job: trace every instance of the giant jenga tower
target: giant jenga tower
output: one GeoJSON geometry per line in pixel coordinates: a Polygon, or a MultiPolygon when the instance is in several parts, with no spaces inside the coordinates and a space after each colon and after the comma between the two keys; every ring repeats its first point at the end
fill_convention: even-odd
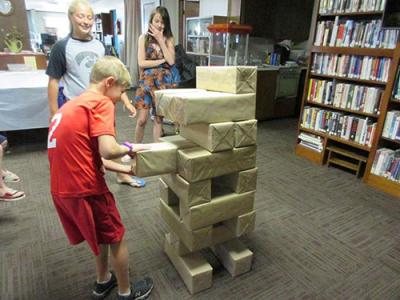
{"type": "MultiPolygon", "coordinates": [[[[192,294],[208,288],[212,285],[212,267],[198,251],[210,247],[228,271],[234,277],[250,270],[253,253],[244,246],[237,238],[254,229],[255,221],[254,205],[256,185],[256,136],[257,124],[255,119],[256,67],[197,67],[197,89],[180,89],[156,91],[157,113],[179,124],[180,128],[180,136],[163,138],[162,148],[176,149],[175,156],[173,151],[169,151],[169,158],[162,154],[157,161],[151,152],[146,163],[168,165],[168,159],[172,165],[157,172],[173,170],[176,163],[175,172],[161,176],[160,183],[161,194],[160,205],[162,217],[168,225],[170,230],[165,239],[165,251],[192,294]]],[[[140,170],[140,154],[136,163],[140,170]]]]}

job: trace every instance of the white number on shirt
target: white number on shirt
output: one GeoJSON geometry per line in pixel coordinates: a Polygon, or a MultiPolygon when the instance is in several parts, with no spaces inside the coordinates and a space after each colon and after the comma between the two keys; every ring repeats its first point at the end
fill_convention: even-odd
{"type": "Polygon", "coordinates": [[[48,149],[57,147],[56,146],[56,138],[53,138],[53,135],[56,129],[60,123],[62,118],[62,114],[60,113],[58,113],[54,115],[51,121],[51,127],[49,131],[48,138],[48,143],[47,147],[48,149]]]}

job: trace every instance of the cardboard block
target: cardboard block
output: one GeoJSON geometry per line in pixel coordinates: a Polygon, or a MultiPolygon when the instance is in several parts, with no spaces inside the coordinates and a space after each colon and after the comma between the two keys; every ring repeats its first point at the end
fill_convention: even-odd
{"type": "Polygon", "coordinates": [[[234,94],[199,90],[197,91],[181,89],[181,91],[172,93],[168,90],[161,90],[155,91],[157,107],[157,114],[166,118],[180,125],[186,125],[200,123],[213,123],[233,121],[241,121],[255,118],[255,93],[239,94],[234,94]]]}
{"type": "Polygon", "coordinates": [[[158,175],[168,173],[175,173],[177,168],[177,147],[172,144],[163,142],[161,143],[155,143],[149,144],[151,148],[147,150],[137,152],[134,160],[132,160],[136,163],[135,170],[135,174],[140,177],[145,177],[158,175]]]}
{"type": "Polygon", "coordinates": [[[192,252],[185,246],[183,242],[181,242],[179,238],[175,233],[171,232],[170,232],[166,234],[166,238],[168,242],[174,249],[176,253],[180,256],[182,256],[192,252]]]}
{"type": "Polygon", "coordinates": [[[195,143],[199,146],[211,152],[216,152],[226,150],[233,149],[234,145],[234,124],[237,123],[229,122],[223,122],[221,123],[215,123],[209,124],[201,123],[184,126],[180,126],[180,134],[189,140],[193,141],[195,143]]]}
{"type": "Polygon", "coordinates": [[[196,67],[196,87],[199,88],[209,90],[239,94],[248,93],[256,93],[257,75],[257,68],[252,66],[213,66],[211,67],[196,67]]]}
{"type": "Polygon", "coordinates": [[[221,262],[231,275],[233,277],[235,277],[249,271],[251,268],[253,253],[248,249],[237,239],[231,240],[214,246],[213,249],[214,252],[221,262]]]}
{"type": "Polygon", "coordinates": [[[213,230],[211,225],[195,230],[191,231],[186,228],[183,224],[179,217],[178,207],[168,206],[164,201],[160,199],[160,203],[161,215],[163,219],[167,224],[173,233],[175,233],[190,251],[196,251],[208,247],[212,244],[212,234],[213,230]]]}
{"type": "Polygon", "coordinates": [[[228,220],[222,222],[226,227],[234,233],[235,237],[239,237],[243,235],[253,231],[255,227],[255,221],[256,213],[257,212],[253,211],[252,212],[238,216],[228,220]]]}
{"type": "Polygon", "coordinates": [[[234,193],[211,199],[211,202],[191,207],[185,215],[181,215],[182,220],[188,230],[193,230],[205,227],[209,225],[215,224],[252,211],[254,206],[255,192],[246,192],[248,193],[238,194],[234,193]]]}
{"type": "Polygon", "coordinates": [[[183,149],[195,147],[197,146],[195,143],[190,140],[186,138],[181,135],[173,135],[169,136],[161,137],[159,138],[160,142],[166,142],[174,145],[178,148],[176,149],[183,149]]]}
{"type": "Polygon", "coordinates": [[[163,181],[167,184],[170,189],[179,197],[179,203],[180,215],[184,214],[192,206],[198,205],[200,204],[209,202],[211,199],[211,180],[209,179],[200,181],[193,183],[189,183],[178,174],[167,174],[162,176],[163,181]]]}
{"type": "Polygon", "coordinates": [[[190,183],[236,172],[253,168],[256,166],[256,146],[248,146],[250,147],[236,148],[231,150],[220,152],[212,153],[200,147],[178,150],[178,173],[190,183]]]}
{"type": "MultiPolygon", "coordinates": [[[[233,239],[235,236],[234,232],[222,223],[215,224],[191,231],[186,228],[181,220],[180,220],[177,207],[169,206],[162,200],[160,200],[161,214],[162,218],[167,224],[171,230],[170,232],[178,237],[179,241],[191,252],[197,251],[225,241],[233,239]]],[[[184,253],[180,249],[177,253],[184,253]]],[[[183,248],[180,245],[179,248],[183,248]]]]}
{"type": "Polygon", "coordinates": [[[180,275],[190,293],[193,294],[211,287],[212,283],[212,272],[213,270],[210,264],[198,253],[191,253],[183,256],[179,256],[175,251],[174,247],[170,244],[166,238],[164,246],[164,250],[174,266],[177,271],[180,275]]]}
{"type": "Polygon", "coordinates": [[[231,190],[232,192],[239,193],[243,193],[256,190],[257,178],[257,168],[252,168],[254,169],[250,169],[213,178],[212,181],[212,194],[217,193],[217,189],[227,190],[231,190]]]}
{"type": "Polygon", "coordinates": [[[234,147],[238,148],[253,145],[255,145],[257,141],[257,120],[253,119],[255,120],[249,120],[245,121],[235,122],[234,139],[234,147]]]}
{"type": "Polygon", "coordinates": [[[170,206],[177,205],[179,205],[179,201],[178,197],[168,186],[160,177],[159,185],[160,189],[160,198],[166,203],[170,206]]]}

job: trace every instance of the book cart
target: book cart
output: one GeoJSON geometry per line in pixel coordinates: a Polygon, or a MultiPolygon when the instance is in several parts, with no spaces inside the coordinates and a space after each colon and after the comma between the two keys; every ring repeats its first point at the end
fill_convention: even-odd
{"type": "MultiPolygon", "coordinates": [[[[400,195],[399,169],[396,173],[396,158],[399,160],[400,135],[398,141],[392,128],[392,139],[382,136],[387,113],[390,112],[392,127],[396,125],[396,110],[400,110],[400,100],[394,97],[398,83],[398,69],[400,53],[399,30],[395,29],[381,30],[381,20],[386,0],[362,0],[358,1],[346,0],[321,0],[315,2],[311,31],[312,42],[300,117],[298,127],[298,136],[295,151],[297,155],[304,157],[315,163],[332,165],[352,171],[370,185],[396,196],[400,195]],[[383,152],[386,156],[380,159],[376,156],[383,152]]],[[[400,113],[397,126],[400,126],[400,113]]]]}

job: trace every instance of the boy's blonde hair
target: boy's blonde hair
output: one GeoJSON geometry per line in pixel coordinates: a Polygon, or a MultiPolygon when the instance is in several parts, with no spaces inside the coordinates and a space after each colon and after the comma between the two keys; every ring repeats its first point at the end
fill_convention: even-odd
{"type": "Polygon", "coordinates": [[[94,12],[92,7],[88,0],[75,0],[71,2],[68,9],[68,18],[70,22],[70,30],[71,34],[73,31],[73,27],[71,22],[71,18],[76,11],[79,5],[89,8],[94,19],[94,12]]]}
{"type": "Polygon", "coordinates": [[[92,7],[89,1],[85,0],[75,0],[71,2],[68,9],[68,16],[72,16],[75,12],[78,6],[81,5],[86,7],[90,9],[93,16],[94,16],[94,12],[92,7]]]}
{"type": "Polygon", "coordinates": [[[98,83],[104,79],[111,76],[115,79],[115,84],[122,86],[126,89],[130,88],[132,83],[130,74],[129,73],[125,66],[118,58],[110,56],[105,56],[99,59],[94,65],[91,72],[90,81],[92,83],[98,83]]]}

